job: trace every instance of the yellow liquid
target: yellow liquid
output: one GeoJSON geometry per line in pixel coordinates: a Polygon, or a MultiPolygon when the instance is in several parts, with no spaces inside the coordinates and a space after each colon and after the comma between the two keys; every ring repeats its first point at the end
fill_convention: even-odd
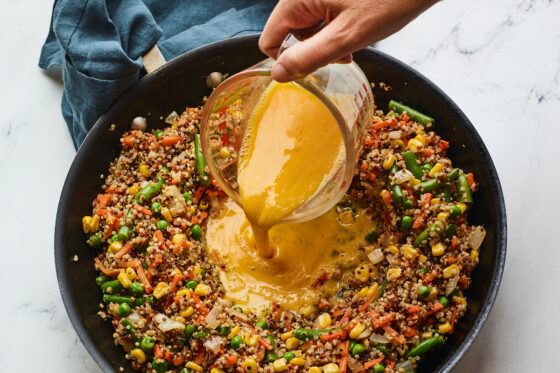
{"type": "Polygon", "coordinates": [[[341,270],[343,275],[346,269],[353,269],[366,253],[362,248],[367,244],[364,235],[374,229],[374,223],[364,211],[358,211],[352,224],[344,224],[339,221],[338,215],[333,208],[325,214],[307,222],[291,224],[279,224],[270,229],[270,244],[275,250],[273,259],[266,259],[258,255],[251,227],[241,208],[230,199],[224,203],[220,212],[217,216],[210,218],[208,225],[207,241],[209,250],[217,250],[221,259],[225,265],[221,272],[221,280],[226,290],[226,297],[241,306],[249,308],[256,312],[264,311],[272,302],[301,313],[304,308],[316,304],[318,294],[329,295],[335,293],[339,288],[338,280],[344,276],[328,281],[321,287],[313,286],[325,272],[332,278],[336,270],[341,270]]]}
{"type": "Polygon", "coordinates": [[[238,183],[243,209],[253,228],[258,254],[266,259],[275,255],[275,248],[269,244],[268,235],[270,228],[282,220],[307,201],[317,192],[337,169],[344,153],[342,134],[334,118],[323,103],[309,92],[293,83],[278,83],[274,82],[268,88],[249,121],[238,160],[238,183]]]}

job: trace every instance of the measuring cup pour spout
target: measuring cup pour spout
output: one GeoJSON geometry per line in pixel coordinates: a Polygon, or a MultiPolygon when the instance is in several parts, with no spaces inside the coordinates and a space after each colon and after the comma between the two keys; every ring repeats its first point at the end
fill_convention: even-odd
{"type": "MultiPolygon", "coordinates": [[[[345,154],[343,160],[327,182],[306,202],[281,221],[282,224],[308,220],[323,214],[335,205],[346,192],[350,185],[365,133],[373,113],[373,96],[368,80],[355,62],[345,64],[331,64],[293,82],[313,94],[326,106],[335,119],[342,134],[345,154]]],[[[259,103],[265,91],[273,81],[271,70],[275,60],[269,58],[232,76],[224,81],[213,91],[204,107],[201,120],[201,145],[211,173],[221,187],[237,204],[241,205],[241,201],[237,179],[237,162],[248,123],[255,108],[259,103]]],[[[289,35],[284,42],[279,53],[298,41],[293,35],[289,35]]]]}

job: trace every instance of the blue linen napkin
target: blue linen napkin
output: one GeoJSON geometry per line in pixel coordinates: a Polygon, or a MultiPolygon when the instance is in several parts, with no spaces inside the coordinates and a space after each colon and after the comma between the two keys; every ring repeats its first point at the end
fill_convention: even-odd
{"type": "Polygon", "coordinates": [[[185,52],[215,41],[262,31],[267,19],[277,0],[80,0],[55,0],[49,33],[41,51],[39,67],[46,70],[61,68],[64,87],[62,98],[62,113],[77,149],[100,115],[104,113],[115,100],[138,80],[143,73],[141,57],[157,43],[164,57],[169,60],[185,52]]]}

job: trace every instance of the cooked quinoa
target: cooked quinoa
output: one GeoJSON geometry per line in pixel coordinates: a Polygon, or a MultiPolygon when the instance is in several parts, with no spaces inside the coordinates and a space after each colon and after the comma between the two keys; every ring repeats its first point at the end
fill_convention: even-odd
{"type": "Polygon", "coordinates": [[[172,115],[165,120],[169,127],[149,132],[136,129],[122,135],[120,156],[112,162],[101,192],[93,203],[92,215],[83,218],[83,227],[90,245],[100,250],[94,264],[101,273],[96,280],[103,294],[103,308],[98,315],[112,323],[115,343],[122,346],[134,370],[152,372],[268,372],[299,371],[312,373],[412,371],[421,357],[443,344],[465,312],[468,302],[462,292],[470,286],[470,274],[478,263],[478,250],[484,237],[484,228],[467,224],[467,213],[478,185],[471,174],[455,168],[445,154],[449,144],[430,129],[431,125],[418,123],[409,111],[376,112],[367,134],[352,185],[339,206],[340,210],[366,209],[379,226],[365,237],[369,244],[361,249],[361,263],[347,275],[340,273],[326,274],[313,283],[319,287],[333,276],[339,276],[343,285],[336,295],[320,297],[316,303],[317,311],[304,315],[271,303],[267,316],[257,316],[225,299],[225,290],[219,280],[220,258],[205,247],[205,231],[209,214],[215,213],[225,195],[209,178],[196,144],[201,108],[188,108],[181,116],[172,115]]]}

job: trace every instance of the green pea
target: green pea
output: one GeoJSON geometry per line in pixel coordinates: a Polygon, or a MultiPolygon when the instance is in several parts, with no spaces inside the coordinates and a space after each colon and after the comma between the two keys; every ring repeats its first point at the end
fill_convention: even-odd
{"type": "Polygon", "coordinates": [[[164,230],[166,229],[168,225],[167,221],[163,220],[159,220],[156,225],[157,229],[160,230],[164,230]]]}
{"type": "Polygon", "coordinates": [[[354,341],[356,340],[351,340],[349,345],[349,349],[351,352],[354,347],[358,342],[354,341]]]}
{"type": "Polygon", "coordinates": [[[230,341],[230,346],[234,349],[236,350],[241,346],[242,342],[242,338],[238,336],[234,336],[230,341]]]}
{"type": "Polygon", "coordinates": [[[147,352],[151,351],[154,347],[155,346],[155,342],[152,339],[152,337],[144,337],[141,342],[140,346],[142,350],[147,352]]]}
{"type": "Polygon", "coordinates": [[[191,324],[187,324],[185,327],[184,331],[184,335],[187,340],[189,340],[197,329],[196,328],[195,326],[191,324]]]}
{"type": "Polygon", "coordinates": [[[287,352],[283,354],[283,358],[286,359],[287,362],[290,362],[295,356],[294,352],[288,351],[287,352]]]}
{"type": "Polygon", "coordinates": [[[411,216],[403,216],[402,220],[401,221],[401,228],[405,230],[409,230],[411,229],[413,224],[413,220],[411,216]]]}
{"type": "Polygon", "coordinates": [[[260,321],[256,322],[256,327],[257,327],[263,330],[267,330],[268,328],[268,323],[267,325],[266,321],[260,321]]]}
{"type": "Polygon", "coordinates": [[[381,364],[377,363],[373,368],[373,372],[376,373],[383,373],[385,371],[385,367],[381,364]]]}
{"type": "Polygon", "coordinates": [[[449,303],[447,298],[444,296],[443,296],[439,298],[439,302],[443,307],[447,307],[449,303]]]}
{"type": "Polygon", "coordinates": [[[194,290],[195,289],[197,285],[197,281],[193,280],[191,280],[186,283],[186,287],[194,290]]]}
{"type": "Polygon", "coordinates": [[[191,193],[187,191],[183,193],[183,194],[185,201],[186,202],[190,201],[192,198],[191,194],[189,194],[191,193]]]}
{"type": "Polygon", "coordinates": [[[124,225],[119,228],[117,235],[119,239],[119,240],[124,241],[128,240],[130,236],[130,231],[131,231],[130,227],[124,225]]]}
{"type": "Polygon", "coordinates": [[[433,166],[430,164],[424,164],[422,167],[423,170],[428,171],[428,172],[432,170],[433,166]]]}
{"type": "Polygon", "coordinates": [[[190,369],[186,368],[182,368],[184,369],[181,369],[179,373],[192,373],[190,369]]]}
{"type": "Polygon", "coordinates": [[[97,234],[90,236],[89,241],[88,241],[90,245],[94,247],[98,246],[102,243],[101,239],[97,234]]]}
{"type": "Polygon", "coordinates": [[[452,205],[450,208],[451,215],[452,217],[456,217],[460,216],[462,212],[459,206],[455,205],[452,205]]]}
{"type": "Polygon", "coordinates": [[[197,224],[196,224],[191,227],[191,234],[193,238],[197,239],[201,237],[202,235],[202,228],[197,224]]]}
{"type": "Polygon", "coordinates": [[[278,358],[278,357],[276,353],[274,352],[269,352],[267,355],[267,362],[273,362],[279,359],[278,358]]]}
{"type": "Polygon", "coordinates": [[[127,303],[121,303],[118,308],[117,311],[119,315],[124,317],[129,315],[131,311],[131,308],[129,304],[127,303]]]}
{"type": "Polygon", "coordinates": [[[165,133],[161,130],[159,130],[155,132],[156,139],[159,140],[159,138],[165,133]]]}
{"type": "Polygon", "coordinates": [[[420,271],[421,273],[426,274],[429,272],[426,268],[421,268],[420,271]]]}
{"type": "Polygon", "coordinates": [[[133,282],[130,287],[130,293],[137,297],[141,297],[142,296],[144,292],[144,288],[142,284],[139,282],[133,282]]]}
{"type": "Polygon", "coordinates": [[[430,293],[430,288],[424,285],[422,285],[421,287],[420,285],[418,292],[418,296],[422,298],[427,297],[430,293]]]}
{"type": "Polygon", "coordinates": [[[373,243],[378,239],[379,235],[376,231],[374,231],[367,233],[365,236],[365,240],[370,243],[373,243]]]}
{"type": "Polygon", "coordinates": [[[413,201],[409,199],[408,199],[404,201],[403,206],[405,209],[409,209],[413,208],[414,204],[413,206],[413,201]]]}
{"type": "Polygon", "coordinates": [[[100,286],[104,283],[112,279],[108,276],[102,275],[95,279],[97,285],[100,286]]]}
{"type": "Polygon", "coordinates": [[[153,202],[151,208],[152,212],[156,214],[160,213],[162,207],[161,203],[157,202],[153,202]]]}
{"type": "Polygon", "coordinates": [[[163,373],[167,371],[168,369],[168,362],[164,359],[154,359],[152,362],[152,370],[154,370],[158,373],[163,373]]]}
{"type": "Polygon", "coordinates": [[[116,234],[111,237],[111,241],[114,242],[119,241],[119,237],[118,234],[116,234]]]}
{"type": "Polygon", "coordinates": [[[229,335],[230,331],[231,331],[231,327],[222,325],[221,324],[218,328],[218,332],[221,336],[225,336],[229,335]]]}
{"type": "Polygon", "coordinates": [[[385,344],[376,344],[375,346],[375,350],[376,349],[385,355],[387,355],[387,349],[385,344]]]}
{"type": "Polygon", "coordinates": [[[363,344],[356,343],[351,350],[351,355],[354,356],[358,355],[358,356],[365,352],[366,350],[365,346],[361,345],[363,344]]]}

